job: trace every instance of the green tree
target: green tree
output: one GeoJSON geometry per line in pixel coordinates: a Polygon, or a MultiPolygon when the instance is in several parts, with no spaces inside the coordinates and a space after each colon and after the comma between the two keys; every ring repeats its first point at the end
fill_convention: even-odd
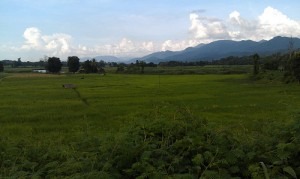
{"type": "Polygon", "coordinates": [[[3,62],[0,62],[0,72],[3,72],[4,70],[4,66],[3,62]]]}
{"type": "Polygon", "coordinates": [[[260,58],[258,54],[257,53],[253,55],[253,75],[257,75],[259,72],[259,60],[260,58]]]}
{"type": "Polygon", "coordinates": [[[263,65],[263,69],[266,70],[278,70],[279,66],[279,60],[275,59],[269,59],[265,61],[263,65]]]}
{"type": "Polygon", "coordinates": [[[101,60],[98,62],[100,68],[101,66],[102,68],[105,67],[106,64],[105,61],[101,60]]]}
{"type": "Polygon", "coordinates": [[[142,75],[144,72],[144,68],[146,64],[144,61],[140,61],[139,66],[140,64],[141,70],[142,75]]]}
{"type": "Polygon", "coordinates": [[[125,71],[125,65],[123,64],[119,64],[117,67],[116,73],[121,73],[125,71]]]}
{"type": "Polygon", "coordinates": [[[296,54],[292,59],[291,69],[292,71],[293,76],[298,80],[299,83],[300,81],[300,54],[296,54]]]}
{"type": "Polygon", "coordinates": [[[82,64],[82,67],[85,73],[96,73],[98,72],[98,68],[97,64],[98,65],[95,59],[91,60],[93,61],[87,60],[82,64]]]}
{"type": "Polygon", "coordinates": [[[92,69],[91,65],[91,61],[90,60],[86,60],[82,65],[83,66],[81,66],[85,73],[91,73],[92,69]]]}
{"type": "Polygon", "coordinates": [[[97,73],[98,71],[98,64],[95,59],[92,59],[91,65],[91,69],[92,71],[90,72],[94,73],[97,73]]]}
{"type": "Polygon", "coordinates": [[[76,56],[69,56],[68,59],[67,63],[69,71],[70,72],[74,73],[78,71],[80,66],[79,60],[81,60],[76,56]]]}
{"type": "Polygon", "coordinates": [[[62,65],[62,64],[59,58],[55,57],[49,57],[46,65],[46,69],[51,73],[56,73],[60,72],[62,65]]]}
{"type": "Polygon", "coordinates": [[[22,66],[22,63],[21,58],[18,58],[18,60],[16,64],[16,67],[22,66]]]}

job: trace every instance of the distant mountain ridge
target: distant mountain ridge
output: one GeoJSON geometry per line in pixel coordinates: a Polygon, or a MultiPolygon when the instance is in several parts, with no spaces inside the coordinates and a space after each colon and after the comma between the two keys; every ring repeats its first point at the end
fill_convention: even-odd
{"type": "Polygon", "coordinates": [[[109,62],[118,62],[123,61],[119,58],[114,56],[97,56],[93,57],[84,57],[80,58],[80,61],[84,62],[83,61],[95,59],[97,61],[104,60],[102,61],[109,62]]]}
{"type": "Polygon", "coordinates": [[[156,52],[145,56],[140,58],[136,58],[135,60],[142,60],[148,62],[152,62],[156,63],[166,61],[204,61],[218,60],[218,59],[230,56],[242,56],[251,55],[257,53],[260,55],[268,55],[279,52],[284,52],[288,51],[289,46],[290,42],[293,42],[293,49],[300,49],[300,38],[294,38],[277,36],[269,40],[263,40],[258,42],[249,40],[238,41],[228,40],[220,40],[216,41],[206,44],[200,44],[194,47],[188,47],[187,49],[180,51],[168,51],[156,52]]]}

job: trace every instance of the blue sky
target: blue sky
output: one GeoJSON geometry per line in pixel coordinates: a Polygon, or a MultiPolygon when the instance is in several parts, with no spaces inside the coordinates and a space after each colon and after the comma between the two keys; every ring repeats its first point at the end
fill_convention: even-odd
{"type": "Polygon", "coordinates": [[[79,0],[0,0],[0,60],[7,59],[15,60],[20,57],[24,60],[37,61],[45,55],[50,56],[57,56],[63,59],[70,55],[85,56],[110,55],[121,57],[134,57],[146,55],[155,51],[172,50],[179,50],[202,43],[208,43],[212,41],[224,39],[239,40],[249,39],[256,40],[269,39],[278,35],[300,37],[300,15],[298,11],[300,4],[297,0],[284,1],[280,0],[237,0],[227,1],[181,0],[89,0],[85,1],[79,0]]]}

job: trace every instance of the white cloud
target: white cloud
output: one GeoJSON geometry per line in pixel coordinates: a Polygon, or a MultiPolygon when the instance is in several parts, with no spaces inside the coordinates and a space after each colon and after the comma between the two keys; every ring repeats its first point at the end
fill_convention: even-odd
{"type": "Polygon", "coordinates": [[[44,48],[48,51],[53,52],[54,55],[59,55],[69,53],[71,52],[70,42],[72,37],[70,35],[64,34],[52,34],[54,35],[46,36],[42,36],[42,39],[45,45],[44,48]]]}
{"type": "Polygon", "coordinates": [[[41,42],[41,34],[39,29],[34,27],[29,27],[31,28],[27,28],[24,32],[23,37],[25,38],[25,42],[23,46],[22,45],[22,49],[29,49],[40,48],[41,42]]]}
{"type": "Polygon", "coordinates": [[[201,43],[208,43],[212,41],[224,39],[241,40],[249,39],[255,40],[269,39],[277,35],[286,36],[300,37],[300,22],[292,19],[278,10],[268,6],[256,19],[251,19],[251,20],[244,18],[240,12],[236,11],[231,12],[226,19],[219,19],[212,17],[205,16],[205,11],[203,10],[191,12],[189,16],[190,26],[186,28],[189,35],[186,39],[176,40],[166,40],[161,43],[150,41],[135,41],[131,39],[124,38],[119,41],[114,43],[91,46],[87,44],[81,45],[76,45],[72,44],[72,36],[64,33],[57,33],[45,35],[36,27],[26,28],[23,34],[24,40],[23,44],[18,47],[10,47],[6,46],[6,49],[9,49],[19,53],[29,53],[53,56],[66,57],[70,55],[85,56],[103,55],[128,56],[126,57],[142,56],[160,50],[170,50],[175,51],[182,50],[188,47],[195,46],[201,43]]]}
{"type": "Polygon", "coordinates": [[[244,39],[258,40],[267,39],[267,40],[272,38],[275,36],[293,36],[300,37],[300,23],[296,21],[291,19],[284,14],[278,10],[271,7],[267,7],[263,12],[257,19],[252,21],[245,19],[241,17],[239,12],[233,11],[229,16],[229,26],[231,26],[231,30],[229,32],[231,39],[241,40],[244,39]]]}
{"type": "Polygon", "coordinates": [[[200,43],[208,43],[217,40],[225,39],[236,40],[254,40],[258,41],[264,39],[268,40],[276,36],[287,36],[300,37],[300,22],[290,19],[289,17],[278,10],[271,7],[266,7],[260,16],[258,16],[257,19],[251,20],[242,17],[238,11],[234,11],[229,14],[229,18],[223,20],[212,17],[208,17],[203,15],[203,11],[194,11],[189,15],[190,24],[189,31],[191,35],[188,40],[177,41],[167,40],[162,44],[162,50],[182,50],[188,47],[196,45],[200,43]]]}
{"type": "Polygon", "coordinates": [[[151,40],[150,42],[143,42],[142,44],[142,48],[150,52],[153,51],[154,51],[154,44],[151,40]]]}
{"type": "Polygon", "coordinates": [[[296,21],[291,19],[287,16],[278,10],[271,7],[267,7],[264,11],[258,18],[259,23],[259,27],[257,30],[257,37],[269,39],[275,36],[281,35],[282,36],[295,36],[299,37],[300,35],[300,23],[296,21]]]}
{"type": "Polygon", "coordinates": [[[161,50],[164,51],[168,50],[172,51],[176,51],[184,49],[188,47],[191,47],[199,44],[199,41],[195,40],[188,40],[178,41],[166,40],[161,46],[161,50]]]}
{"type": "Polygon", "coordinates": [[[73,52],[77,55],[83,56],[100,55],[110,55],[126,57],[131,57],[139,55],[140,56],[150,53],[155,51],[155,46],[153,42],[152,41],[146,42],[135,42],[129,39],[125,38],[122,38],[118,43],[102,45],[96,45],[95,47],[91,47],[89,48],[85,46],[80,45],[76,48],[73,49],[73,52]]]}
{"type": "Polygon", "coordinates": [[[84,45],[80,45],[74,46],[71,44],[72,36],[67,34],[60,33],[56,33],[51,35],[43,35],[39,29],[35,27],[31,27],[26,29],[25,30],[23,36],[25,40],[23,45],[19,48],[15,47],[10,48],[15,51],[29,51],[30,53],[37,52],[51,56],[55,56],[66,57],[70,55],[86,56],[95,55],[106,55],[127,56],[131,56],[142,55],[153,52],[155,50],[155,46],[152,41],[144,42],[133,42],[132,40],[125,38],[121,39],[121,41],[117,43],[113,44],[97,45],[93,47],[88,47],[84,45]]]}
{"type": "Polygon", "coordinates": [[[49,54],[50,55],[63,55],[67,53],[71,52],[70,42],[72,37],[70,35],[66,34],[64,34],[42,35],[41,31],[38,28],[34,27],[30,27],[25,30],[23,36],[25,40],[24,44],[18,49],[17,50],[41,51],[49,54]]]}
{"type": "Polygon", "coordinates": [[[250,39],[254,40],[255,39],[257,34],[255,32],[258,27],[258,24],[256,20],[251,21],[243,18],[238,11],[233,11],[229,16],[228,31],[230,38],[231,39],[235,40],[250,39]]]}
{"type": "Polygon", "coordinates": [[[149,41],[150,42],[133,42],[132,40],[125,38],[124,38],[117,44],[107,46],[109,51],[112,51],[114,55],[121,56],[119,55],[128,56],[142,55],[153,52],[155,48],[153,42],[149,41]]]}
{"type": "Polygon", "coordinates": [[[190,19],[191,25],[189,29],[189,30],[195,39],[201,40],[204,41],[209,41],[227,38],[229,37],[226,26],[220,19],[213,18],[201,16],[202,15],[193,12],[193,13],[190,14],[190,19]]]}

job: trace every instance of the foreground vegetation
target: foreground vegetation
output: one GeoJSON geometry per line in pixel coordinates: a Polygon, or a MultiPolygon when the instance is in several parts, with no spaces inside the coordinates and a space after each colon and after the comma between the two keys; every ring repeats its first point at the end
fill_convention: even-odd
{"type": "Polygon", "coordinates": [[[300,104],[299,84],[282,84],[273,78],[266,81],[252,81],[245,75],[120,75],[109,74],[105,76],[90,74],[58,75],[22,73],[20,74],[2,74],[0,93],[0,178],[53,178],[57,177],[82,178],[162,178],[166,177],[179,178],[225,178],[238,177],[242,178],[286,177],[294,178],[300,174],[299,162],[300,138],[299,108],[300,104]],[[62,84],[76,84],[77,89],[63,89],[62,84]]]}

